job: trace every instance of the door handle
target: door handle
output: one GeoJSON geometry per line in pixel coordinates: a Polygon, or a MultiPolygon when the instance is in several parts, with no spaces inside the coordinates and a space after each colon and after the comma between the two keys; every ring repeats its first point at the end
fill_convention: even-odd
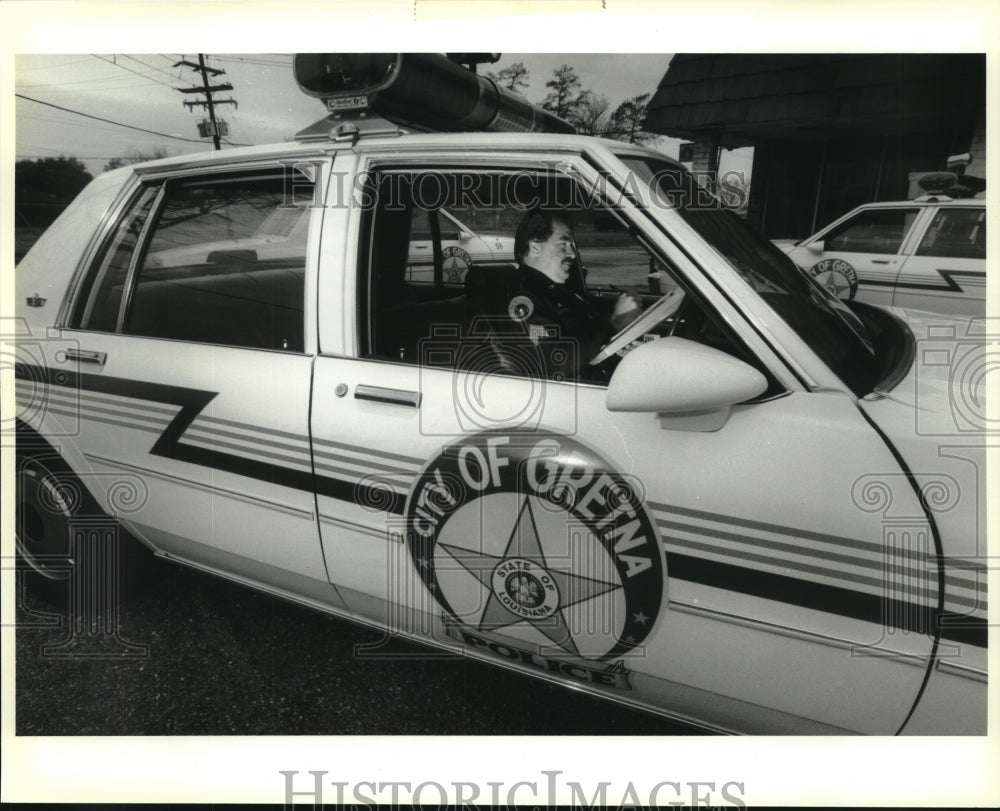
{"type": "Polygon", "coordinates": [[[421,400],[421,392],[401,390],[365,385],[356,385],[354,395],[355,399],[414,407],[419,408],[421,400]]]}
{"type": "Polygon", "coordinates": [[[883,264],[887,265],[892,263],[892,261],[890,260],[877,259],[873,259],[871,260],[872,264],[883,264]]]}
{"type": "Polygon", "coordinates": [[[94,363],[102,366],[106,363],[107,354],[103,352],[97,352],[73,349],[65,349],[65,355],[66,359],[87,363],[94,363]]]}

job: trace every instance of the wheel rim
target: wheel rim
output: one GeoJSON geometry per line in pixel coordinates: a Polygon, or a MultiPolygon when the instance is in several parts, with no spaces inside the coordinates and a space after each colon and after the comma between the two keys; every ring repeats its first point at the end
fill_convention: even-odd
{"type": "Polygon", "coordinates": [[[36,460],[28,459],[19,464],[17,478],[17,513],[16,546],[18,551],[31,568],[47,578],[54,580],[69,579],[71,567],[69,519],[73,517],[74,499],[79,495],[70,482],[61,482],[58,477],[36,460]]]}

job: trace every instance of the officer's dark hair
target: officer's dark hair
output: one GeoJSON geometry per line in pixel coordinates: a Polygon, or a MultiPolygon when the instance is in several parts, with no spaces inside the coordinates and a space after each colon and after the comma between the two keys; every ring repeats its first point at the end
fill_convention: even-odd
{"type": "Polygon", "coordinates": [[[520,263],[529,250],[530,242],[534,240],[543,242],[551,237],[555,229],[555,222],[561,222],[571,225],[571,219],[566,212],[555,210],[535,209],[524,216],[516,229],[514,240],[514,257],[520,263]]]}

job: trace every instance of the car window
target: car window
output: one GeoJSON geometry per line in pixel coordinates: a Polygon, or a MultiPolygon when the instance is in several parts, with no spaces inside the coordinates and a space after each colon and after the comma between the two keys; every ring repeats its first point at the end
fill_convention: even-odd
{"type": "Polygon", "coordinates": [[[884,377],[886,360],[876,352],[876,337],[860,317],[827,290],[798,269],[789,257],[753,229],[738,215],[692,193],[694,178],[678,165],[664,160],[622,154],[621,160],[643,183],[648,184],[652,199],[673,209],[734,268],[755,291],[858,396],[866,395],[884,377]]]}
{"type": "Polygon", "coordinates": [[[943,208],[936,213],[916,252],[918,256],[963,258],[972,259],[986,259],[986,216],[985,207],[981,208],[943,208]]]}
{"type": "Polygon", "coordinates": [[[431,221],[432,216],[435,220],[440,233],[440,239],[446,241],[458,241],[460,236],[458,228],[454,221],[443,211],[431,211],[418,207],[414,210],[411,228],[411,241],[431,240],[433,236],[431,221]]]}
{"type": "Polygon", "coordinates": [[[254,348],[303,351],[304,274],[311,189],[305,179],[297,176],[294,184],[288,184],[286,167],[212,176],[174,179],[164,182],[162,197],[135,274],[122,332],[133,335],[254,348]]]}
{"type": "Polygon", "coordinates": [[[141,234],[159,189],[148,187],[141,190],[100,253],[95,267],[87,278],[87,284],[79,299],[79,304],[70,323],[73,327],[102,332],[115,332],[118,326],[121,305],[127,277],[141,234]]]}
{"type": "Polygon", "coordinates": [[[825,250],[863,253],[896,254],[920,209],[914,208],[884,208],[863,210],[824,235],[825,250]]]}
{"type": "MultiPolygon", "coordinates": [[[[363,353],[368,357],[420,365],[605,384],[616,364],[634,342],[596,368],[588,363],[623,325],[614,312],[616,300],[625,292],[637,301],[636,316],[667,294],[683,288],[675,270],[644,243],[619,212],[586,194],[571,177],[534,170],[485,172],[451,170],[437,173],[440,202],[492,249],[478,254],[470,243],[424,246],[424,268],[418,275],[413,267],[415,238],[424,224],[444,211],[424,208],[417,199],[423,175],[414,170],[384,170],[373,175],[372,199],[378,202],[366,215],[368,252],[362,259],[363,353]],[[554,212],[571,223],[574,260],[566,283],[555,291],[569,300],[568,308],[528,287],[514,252],[514,238],[521,220],[540,209],[554,212]],[[528,301],[526,316],[516,304],[528,301]]],[[[672,334],[709,344],[754,363],[746,350],[693,295],[681,310],[636,337],[637,342],[672,334]]]]}

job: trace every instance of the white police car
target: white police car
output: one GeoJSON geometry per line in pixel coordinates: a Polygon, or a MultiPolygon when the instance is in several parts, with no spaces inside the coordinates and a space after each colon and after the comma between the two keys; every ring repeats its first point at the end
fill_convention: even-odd
{"type": "Polygon", "coordinates": [[[296,57],[297,79],[333,112],[292,143],[162,160],[100,175],[45,234],[17,268],[18,550],[36,584],[78,595],[93,574],[123,569],[136,548],[314,607],[621,702],[719,730],[774,733],[981,734],[986,730],[985,442],[991,424],[980,397],[990,340],[982,325],[839,302],[699,189],[680,165],[644,148],[568,134],[564,124],[439,55],[308,55],[296,57]],[[444,276],[444,210],[509,239],[525,211],[552,206],[573,217],[579,263],[571,283],[595,307],[629,288],[645,312],[591,356],[553,330],[540,339],[508,316],[518,273],[504,264],[469,268],[459,289],[444,276]],[[216,245],[294,206],[309,223],[266,253],[216,245]],[[431,279],[407,278],[417,210],[431,225],[431,279]],[[373,112],[418,128],[501,132],[406,133],[373,112]]]}
{"type": "Polygon", "coordinates": [[[985,199],[951,198],[941,193],[929,193],[910,201],[874,203],[859,206],[823,229],[786,249],[795,263],[842,299],[967,316],[984,316],[987,284],[986,261],[987,224],[985,199]]]}
{"type": "Polygon", "coordinates": [[[514,256],[514,241],[512,237],[477,233],[446,209],[440,208],[433,212],[416,206],[413,211],[407,271],[407,279],[414,282],[421,281],[431,283],[435,282],[435,247],[441,250],[443,278],[442,283],[446,285],[463,285],[468,271],[471,266],[509,268],[516,263],[514,256]]]}

